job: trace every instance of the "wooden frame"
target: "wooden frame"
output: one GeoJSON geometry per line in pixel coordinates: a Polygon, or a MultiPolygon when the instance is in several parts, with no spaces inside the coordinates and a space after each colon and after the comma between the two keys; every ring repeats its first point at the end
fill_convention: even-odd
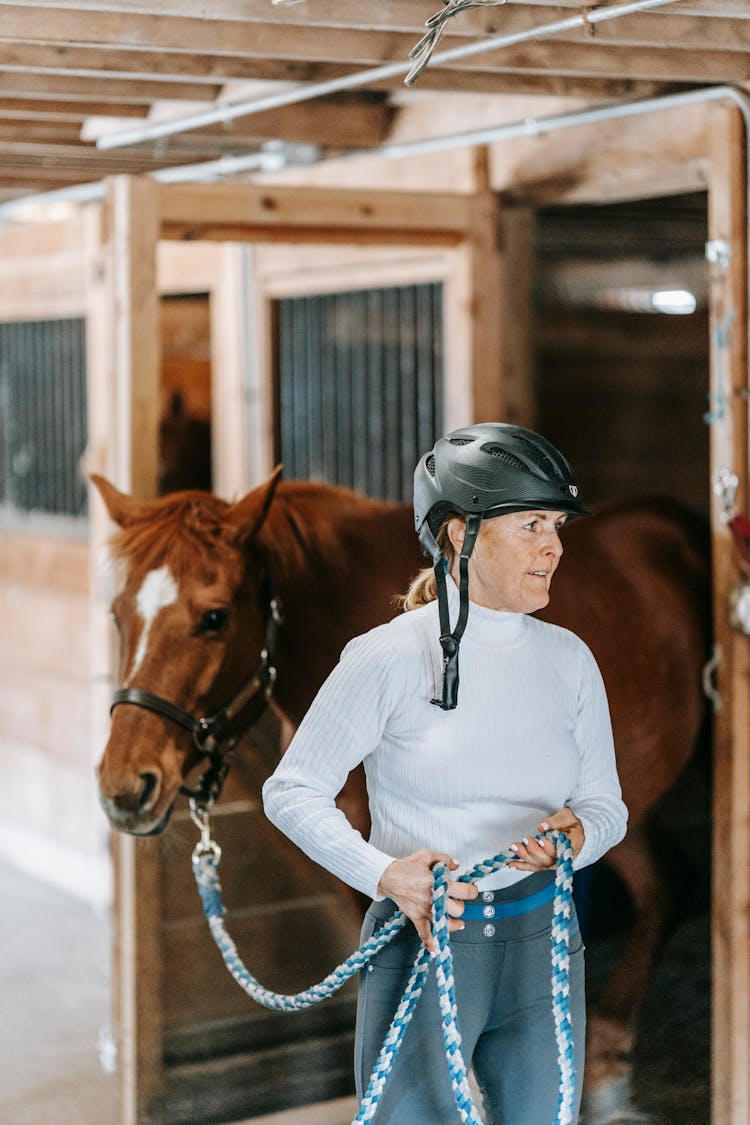
{"type": "MultiPolygon", "coordinates": [[[[750,1117],[750,638],[732,629],[729,619],[730,595],[739,578],[732,538],[725,521],[721,496],[712,496],[712,547],[715,643],[720,654],[717,683],[724,705],[716,715],[714,729],[714,792],[712,948],[713,953],[712,1006],[713,1125],[743,1125],[750,1117]]],[[[736,500],[740,512],[748,512],[748,323],[747,138],[739,110],[714,109],[710,116],[709,245],[726,244],[727,258],[720,253],[711,268],[711,400],[714,419],[711,429],[711,472],[725,468],[740,479],[736,500]]]]}

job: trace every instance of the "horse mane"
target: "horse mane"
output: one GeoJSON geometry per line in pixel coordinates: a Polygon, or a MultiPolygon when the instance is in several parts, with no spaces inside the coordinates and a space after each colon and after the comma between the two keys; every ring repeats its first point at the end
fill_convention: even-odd
{"type": "Polygon", "coordinates": [[[339,486],[294,480],[279,484],[260,536],[263,548],[271,561],[273,572],[283,581],[295,580],[325,559],[327,569],[343,576],[350,564],[351,540],[368,530],[372,533],[377,521],[390,517],[399,505],[370,499],[350,489],[339,486]]]}
{"type": "MultiPolygon", "coordinates": [[[[306,574],[314,578],[324,558],[327,572],[343,578],[351,564],[352,546],[361,545],[354,557],[362,558],[362,542],[377,543],[382,522],[390,520],[399,505],[371,500],[351,490],[337,486],[301,481],[280,482],[256,541],[247,545],[251,553],[255,544],[279,584],[296,583],[306,574]]],[[[146,514],[118,529],[110,543],[113,560],[126,560],[142,574],[167,562],[176,576],[217,564],[217,554],[238,556],[237,527],[225,520],[231,504],[207,492],[189,491],[164,496],[150,504],[146,514]]]]}
{"type": "Polygon", "coordinates": [[[167,559],[176,576],[196,567],[196,563],[207,562],[223,544],[229,550],[232,539],[236,539],[236,529],[228,527],[224,520],[224,516],[229,507],[227,502],[207,492],[192,491],[171,494],[154,502],[147,515],[119,529],[110,543],[114,560],[128,559],[137,570],[148,571],[163,565],[167,559]]]}

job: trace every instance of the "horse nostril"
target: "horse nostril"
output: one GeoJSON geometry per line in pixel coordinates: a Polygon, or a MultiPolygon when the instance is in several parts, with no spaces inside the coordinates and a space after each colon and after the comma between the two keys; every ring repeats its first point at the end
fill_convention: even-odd
{"type": "Polygon", "coordinates": [[[143,783],[138,797],[138,811],[142,812],[150,807],[155,800],[158,794],[158,790],[160,778],[158,774],[154,772],[145,772],[140,774],[143,783]]]}

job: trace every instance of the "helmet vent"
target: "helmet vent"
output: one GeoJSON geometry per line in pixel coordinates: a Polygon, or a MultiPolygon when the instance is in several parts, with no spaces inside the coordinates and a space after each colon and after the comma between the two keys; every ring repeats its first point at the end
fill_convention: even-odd
{"type": "Polygon", "coordinates": [[[425,465],[428,473],[434,478],[436,470],[436,460],[434,454],[430,454],[427,458],[425,465]]]}
{"type": "Polygon", "coordinates": [[[448,439],[451,445],[456,446],[464,446],[472,443],[476,439],[471,437],[452,437],[448,439]]]}
{"type": "Polygon", "coordinates": [[[537,468],[552,478],[559,478],[561,474],[558,468],[545,452],[538,445],[521,435],[517,435],[515,440],[528,448],[532,454],[537,468]]]}
{"type": "Polygon", "coordinates": [[[528,468],[526,464],[516,456],[509,452],[501,445],[493,443],[488,443],[482,446],[482,451],[517,471],[524,473],[528,473],[528,468]]]}

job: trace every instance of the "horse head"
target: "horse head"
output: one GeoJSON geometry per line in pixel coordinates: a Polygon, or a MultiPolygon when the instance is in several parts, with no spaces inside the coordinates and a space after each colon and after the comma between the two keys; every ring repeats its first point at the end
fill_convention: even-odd
{"type": "Polygon", "coordinates": [[[248,683],[263,686],[248,665],[248,653],[264,650],[269,610],[262,563],[253,558],[254,546],[273,499],[280,473],[278,469],[267,482],[233,505],[202,491],[180,492],[145,503],[123,493],[102,477],[91,476],[117,529],[110,546],[118,587],[110,608],[119,634],[118,689],[115,693],[110,736],[97,770],[101,803],[113,827],[135,835],[154,835],[166,827],[175,799],[192,771],[214,753],[236,713],[264,709],[266,692],[248,690],[248,683]]]}

